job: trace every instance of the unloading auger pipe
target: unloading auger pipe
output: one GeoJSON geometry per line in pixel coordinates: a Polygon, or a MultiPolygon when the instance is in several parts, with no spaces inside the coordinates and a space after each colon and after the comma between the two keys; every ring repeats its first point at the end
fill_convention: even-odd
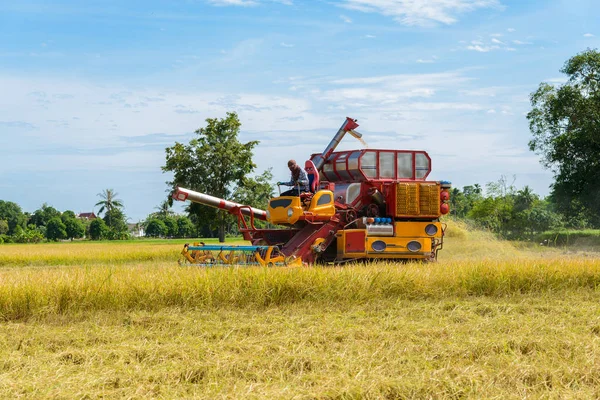
{"type": "Polygon", "coordinates": [[[187,189],[178,187],[171,196],[176,200],[182,201],[189,200],[193,202],[209,206],[227,211],[231,213],[235,213],[235,210],[239,209],[242,214],[249,216],[253,214],[256,219],[267,220],[267,213],[263,210],[245,206],[234,202],[222,199],[202,193],[187,189]]]}
{"type": "Polygon", "coordinates": [[[321,170],[325,162],[331,154],[336,148],[346,133],[348,132],[352,135],[357,138],[361,138],[363,135],[353,129],[359,126],[353,118],[347,117],[345,121],[321,155],[316,156],[313,160],[314,165],[317,170],[321,170]]]}

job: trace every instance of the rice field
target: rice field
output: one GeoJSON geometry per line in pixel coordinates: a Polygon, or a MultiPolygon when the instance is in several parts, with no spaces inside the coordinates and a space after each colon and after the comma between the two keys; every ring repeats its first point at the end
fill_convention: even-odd
{"type": "Polygon", "coordinates": [[[168,241],[113,243],[71,243],[0,246],[0,398],[279,398],[286,399],[525,398],[600,398],[600,259],[597,253],[510,244],[452,222],[438,263],[389,263],[291,268],[215,268],[179,267],[176,261],[184,241],[168,241]]]}

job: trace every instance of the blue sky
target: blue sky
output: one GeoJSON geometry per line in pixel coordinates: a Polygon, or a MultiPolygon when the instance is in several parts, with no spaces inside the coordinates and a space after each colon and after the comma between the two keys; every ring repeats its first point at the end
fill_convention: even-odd
{"type": "MultiPolygon", "coordinates": [[[[0,199],[17,202],[25,211],[34,211],[45,202],[62,211],[91,212],[101,190],[112,187],[119,195],[132,222],[144,219],[166,196],[168,175],[161,173],[165,148],[179,141],[189,141],[207,117],[223,117],[227,111],[237,111],[242,122],[241,140],[261,140],[254,157],[260,172],[272,166],[275,180],[287,180],[286,159],[304,160],[324,148],[347,115],[356,119],[370,148],[416,149],[428,151],[432,159],[432,179],[447,179],[458,187],[516,176],[515,186],[529,185],[540,195],[546,195],[553,176],[539,165],[539,157],[527,150],[530,136],[525,115],[530,107],[528,96],[542,82],[563,83],[560,69],[569,56],[600,45],[600,32],[597,8],[592,0],[544,1],[466,0],[341,0],[319,1],[282,0],[90,1],[0,1],[0,199]]],[[[343,150],[362,146],[350,136],[340,145],[343,150]]]]}

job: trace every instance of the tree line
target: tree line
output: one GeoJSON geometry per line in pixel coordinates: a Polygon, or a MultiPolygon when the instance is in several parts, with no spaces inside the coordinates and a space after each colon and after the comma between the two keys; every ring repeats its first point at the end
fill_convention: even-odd
{"type": "MultiPolygon", "coordinates": [[[[488,230],[495,233],[502,238],[514,240],[534,240],[537,235],[546,231],[564,228],[578,228],[578,225],[571,225],[574,221],[569,221],[557,211],[557,207],[551,197],[543,198],[536,194],[527,186],[517,190],[513,183],[509,183],[506,177],[501,177],[498,181],[487,183],[485,190],[478,184],[465,186],[462,190],[456,188],[452,189],[450,199],[451,208],[450,215],[455,218],[468,221],[479,228],[488,230]]],[[[584,220],[576,223],[583,224],[584,220]]]]}
{"type": "MultiPolygon", "coordinates": [[[[117,194],[113,189],[107,189],[98,195],[103,199],[94,205],[100,207],[97,213],[103,217],[91,219],[79,218],[72,210],[60,211],[45,203],[32,213],[23,212],[20,206],[13,202],[0,200],[0,243],[37,243],[45,240],[50,241],[69,240],[85,238],[92,240],[123,240],[133,238],[128,228],[127,218],[123,211],[123,202],[116,198],[117,194]]],[[[177,238],[198,237],[198,231],[190,219],[183,215],[175,215],[170,209],[169,203],[165,201],[158,207],[156,212],[150,214],[145,221],[135,224],[134,228],[143,228],[147,237],[172,237],[177,238]]]]}

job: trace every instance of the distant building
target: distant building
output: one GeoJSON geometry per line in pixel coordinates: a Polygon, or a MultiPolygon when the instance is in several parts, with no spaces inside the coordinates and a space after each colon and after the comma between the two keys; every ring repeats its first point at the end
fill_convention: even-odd
{"type": "Polygon", "coordinates": [[[127,225],[129,233],[134,237],[143,237],[145,234],[144,229],[141,223],[128,223],[127,225]]]}
{"type": "Polygon", "coordinates": [[[94,212],[89,212],[87,213],[82,213],[78,214],[78,218],[90,220],[98,218],[97,217],[94,212]]]}

